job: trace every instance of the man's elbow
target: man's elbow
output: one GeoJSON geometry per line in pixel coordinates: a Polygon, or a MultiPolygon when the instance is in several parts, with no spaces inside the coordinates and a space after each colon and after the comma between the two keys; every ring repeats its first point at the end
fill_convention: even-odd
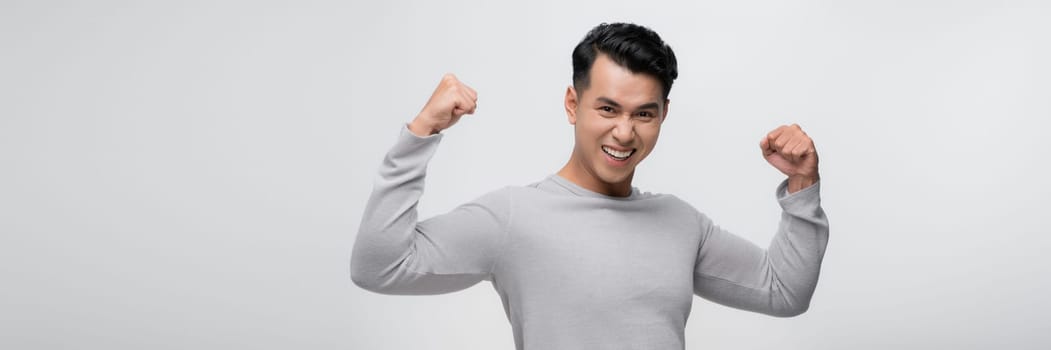
{"type": "Polygon", "coordinates": [[[809,308],[809,302],[801,302],[799,303],[787,304],[781,307],[774,310],[769,315],[777,317],[786,318],[795,317],[804,314],[809,308]]]}
{"type": "Polygon", "coordinates": [[[364,272],[359,269],[355,269],[352,267],[350,276],[353,283],[357,286],[363,289],[371,291],[375,291],[378,284],[375,278],[364,272]]]}
{"type": "Polygon", "coordinates": [[[356,264],[352,262],[350,268],[350,276],[353,283],[360,288],[373,292],[380,293],[384,293],[384,288],[385,284],[380,274],[367,268],[363,268],[361,264],[356,264]]]}

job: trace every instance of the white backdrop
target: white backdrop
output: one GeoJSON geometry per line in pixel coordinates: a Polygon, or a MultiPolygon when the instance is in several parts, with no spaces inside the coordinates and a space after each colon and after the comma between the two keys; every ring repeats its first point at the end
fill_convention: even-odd
{"type": "Polygon", "coordinates": [[[513,349],[511,329],[489,283],[448,295],[417,297],[377,295],[354,287],[348,276],[349,255],[375,170],[402,125],[416,114],[443,73],[452,71],[479,91],[479,110],[449,131],[432,163],[420,214],[427,218],[503,185],[532,183],[558,170],[569,155],[573,137],[560,103],[571,76],[570,51],[589,28],[603,21],[631,21],[654,28],[675,48],[681,67],[661,141],[637,173],[636,185],[647,191],[675,193],[727,227],[765,247],[772,236],[779,210],[771,194],[781,177],[760,158],[757,142],[764,133],[782,123],[799,122],[815,140],[822,159],[823,201],[833,229],[821,280],[809,313],[784,320],[730,309],[696,297],[687,332],[688,348],[735,349],[1037,348],[1050,343],[1051,258],[1047,224],[1051,151],[1046,142],[1051,120],[1051,4],[1038,1],[749,1],[522,2],[503,4],[492,1],[391,2],[301,1],[1,1],[0,18],[0,348],[9,349],[291,349],[513,349]]]}

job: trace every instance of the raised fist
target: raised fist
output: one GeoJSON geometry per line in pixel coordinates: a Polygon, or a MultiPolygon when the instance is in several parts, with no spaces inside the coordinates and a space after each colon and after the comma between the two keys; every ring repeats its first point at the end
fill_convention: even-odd
{"type": "Polygon", "coordinates": [[[818,156],[812,139],[796,124],[783,125],[768,133],[760,142],[760,147],[766,161],[789,178],[788,192],[793,193],[809,186],[817,182],[819,178],[818,171],[818,156]]]}
{"type": "Polygon", "coordinates": [[[418,115],[409,125],[410,131],[419,136],[433,135],[452,126],[465,114],[473,114],[477,104],[477,95],[476,91],[458,80],[453,74],[446,74],[442,78],[429,100],[418,115]]]}

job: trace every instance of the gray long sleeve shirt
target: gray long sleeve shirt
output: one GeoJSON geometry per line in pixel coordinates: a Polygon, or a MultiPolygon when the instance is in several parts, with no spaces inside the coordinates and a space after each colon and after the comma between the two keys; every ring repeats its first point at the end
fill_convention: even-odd
{"type": "Polygon", "coordinates": [[[770,246],[764,250],[749,241],[725,231],[687,203],[672,195],[641,193],[634,187],[629,197],[611,197],[586,190],[555,174],[531,185],[507,187],[488,193],[445,214],[418,222],[416,206],[423,191],[427,163],[436,150],[442,135],[418,137],[403,128],[395,145],[385,157],[361,223],[352,254],[351,271],[353,282],[364,289],[387,294],[438,294],[462,290],[484,280],[490,281],[500,296],[513,330],[516,349],[684,349],[684,330],[694,294],[728,306],[776,316],[794,316],[806,311],[816,286],[828,236],[828,224],[819,201],[819,183],[789,195],[783,182],[776,190],[777,199],[783,210],[779,226],[770,246]]]}

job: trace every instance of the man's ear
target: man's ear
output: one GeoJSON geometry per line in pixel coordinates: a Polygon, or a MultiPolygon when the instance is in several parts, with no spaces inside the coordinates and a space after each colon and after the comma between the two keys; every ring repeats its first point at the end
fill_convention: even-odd
{"type": "Polygon", "coordinates": [[[569,122],[572,126],[576,124],[576,112],[578,105],[578,101],[576,92],[574,87],[571,84],[567,89],[564,104],[569,122]]]}

